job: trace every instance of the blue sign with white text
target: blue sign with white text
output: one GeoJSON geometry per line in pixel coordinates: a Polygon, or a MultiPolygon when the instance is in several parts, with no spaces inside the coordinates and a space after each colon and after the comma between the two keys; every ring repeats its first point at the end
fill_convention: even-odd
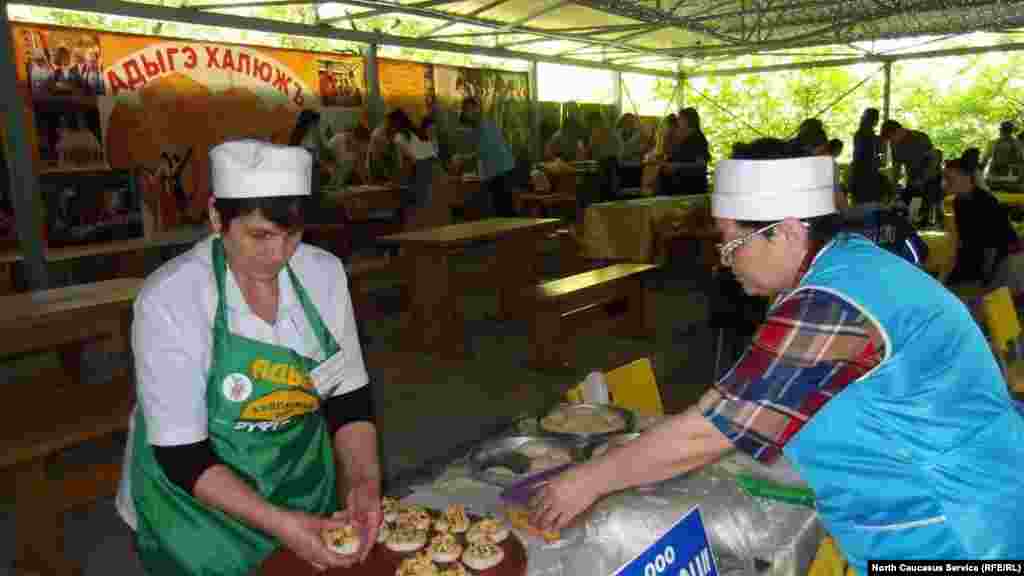
{"type": "Polygon", "coordinates": [[[698,507],[694,507],[689,511],[649,548],[616,572],[614,576],[718,576],[715,562],[698,507]]]}

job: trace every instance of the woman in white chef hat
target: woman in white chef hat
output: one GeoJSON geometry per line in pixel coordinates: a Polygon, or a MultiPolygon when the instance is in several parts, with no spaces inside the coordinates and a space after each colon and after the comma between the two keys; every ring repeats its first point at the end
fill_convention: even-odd
{"type": "Polygon", "coordinates": [[[132,335],[139,396],[117,505],[124,520],[136,530],[137,553],[148,575],[247,574],[280,545],[321,568],[349,565],[367,556],[380,524],[380,475],[371,397],[342,264],[335,256],[300,242],[312,168],[311,154],[299,147],[281,147],[250,139],[223,143],[210,151],[213,194],[210,203],[210,222],[216,234],[161,267],[147,279],[135,303],[132,335]],[[364,545],[351,557],[340,556],[323,545],[322,530],[340,526],[344,519],[361,525],[364,545]],[[340,508],[336,477],[345,470],[350,489],[344,499],[346,512],[331,517],[340,508]]]}
{"type": "Polygon", "coordinates": [[[748,294],[779,294],[752,343],[736,365],[691,408],[667,419],[632,442],[568,471],[538,491],[533,500],[533,521],[545,528],[564,526],[601,496],[628,487],[660,481],[711,463],[735,447],[768,464],[783,453],[815,491],[819,515],[853,566],[866,575],[868,559],[1023,558],[1024,477],[1016,464],[1024,460],[1024,417],[1014,409],[1004,381],[984,337],[961,302],[922,270],[860,236],[843,231],[833,201],[833,162],[827,156],[790,159],[722,161],[718,166],[711,210],[724,242],[719,247],[722,263],[731,267],[748,294]]]}

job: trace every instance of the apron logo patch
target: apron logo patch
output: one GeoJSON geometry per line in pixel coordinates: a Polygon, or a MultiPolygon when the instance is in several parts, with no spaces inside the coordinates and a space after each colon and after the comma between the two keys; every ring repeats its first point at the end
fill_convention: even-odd
{"type": "Polygon", "coordinates": [[[295,387],[312,390],[314,384],[308,374],[287,363],[274,363],[262,358],[258,358],[252,362],[249,368],[250,377],[256,380],[264,380],[278,385],[295,387]]]}
{"type": "Polygon", "coordinates": [[[275,391],[247,404],[242,411],[239,420],[247,422],[277,424],[278,426],[287,421],[316,411],[319,407],[319,398],[303,391],[290,389],[275,391]]]}
{"type": "Polygon", "coordinates": [[[229,400],[233,402],[242,402],[248,399],[252,393],[253,387],[251,380],[246,375],[239,373],[232,373],[225,377],[222,383],[222,394],[229,400]]]}

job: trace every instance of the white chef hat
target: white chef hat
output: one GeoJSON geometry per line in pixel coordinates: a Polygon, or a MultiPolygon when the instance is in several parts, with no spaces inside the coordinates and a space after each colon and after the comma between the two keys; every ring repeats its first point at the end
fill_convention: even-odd
{"type": "Polygon", "coordinates": [[[816,156],[788,159],[758,160],[724,160],[718,163],[715,174],[715,187],[712,196],[712,215],[717,218],[760,221],[780,220],[788,217],[806,218],[824,215],[836,212],[834,193],[834,162],[830,157],[816,156]]]}
{"type": "Polygon", "coordinates": [[[218,144],[209,153],[212,173],[211,182],[215,197],[229,199],[311,195],[312,155],[302,147],[281,146],[253,139],[241,139],[218,144]]]}

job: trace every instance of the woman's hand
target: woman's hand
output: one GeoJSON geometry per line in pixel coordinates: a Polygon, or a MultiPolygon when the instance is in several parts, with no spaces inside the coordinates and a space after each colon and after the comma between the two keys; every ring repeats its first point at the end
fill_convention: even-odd
{"type": "Polygon", "coordinates": [[[324,518],[293,510],[289,510],[284,512],[275,535],[285,547],[320,570],[337,567],[347,567],[353,565],[360,558],[356,555],[343,556],[334,552],[327,547],[322,536],[325,530],[344,527],[347,522],[343,517],[333,518],[324,518]]]}
{"type": "Polygon", "coordinates": [[[377,540],[380,526],[383,520],[379,480],[373,479],[360,480],[352,486],[346,498],[346,512],[361,529],[361,547],[357,555],[360,562],[364,561],[372,549],[377,540]]]}
{"type": "Polygon", "coordinates": [[[531,523],[537,527],[546,530],[558,530],[564,527],[593,504],[600,495],[593,482],[588,480],[586,467],[578,466],[564,472],[548,483],[540,487],[534,494],[530,502],[531,514],[531,523]]]}

